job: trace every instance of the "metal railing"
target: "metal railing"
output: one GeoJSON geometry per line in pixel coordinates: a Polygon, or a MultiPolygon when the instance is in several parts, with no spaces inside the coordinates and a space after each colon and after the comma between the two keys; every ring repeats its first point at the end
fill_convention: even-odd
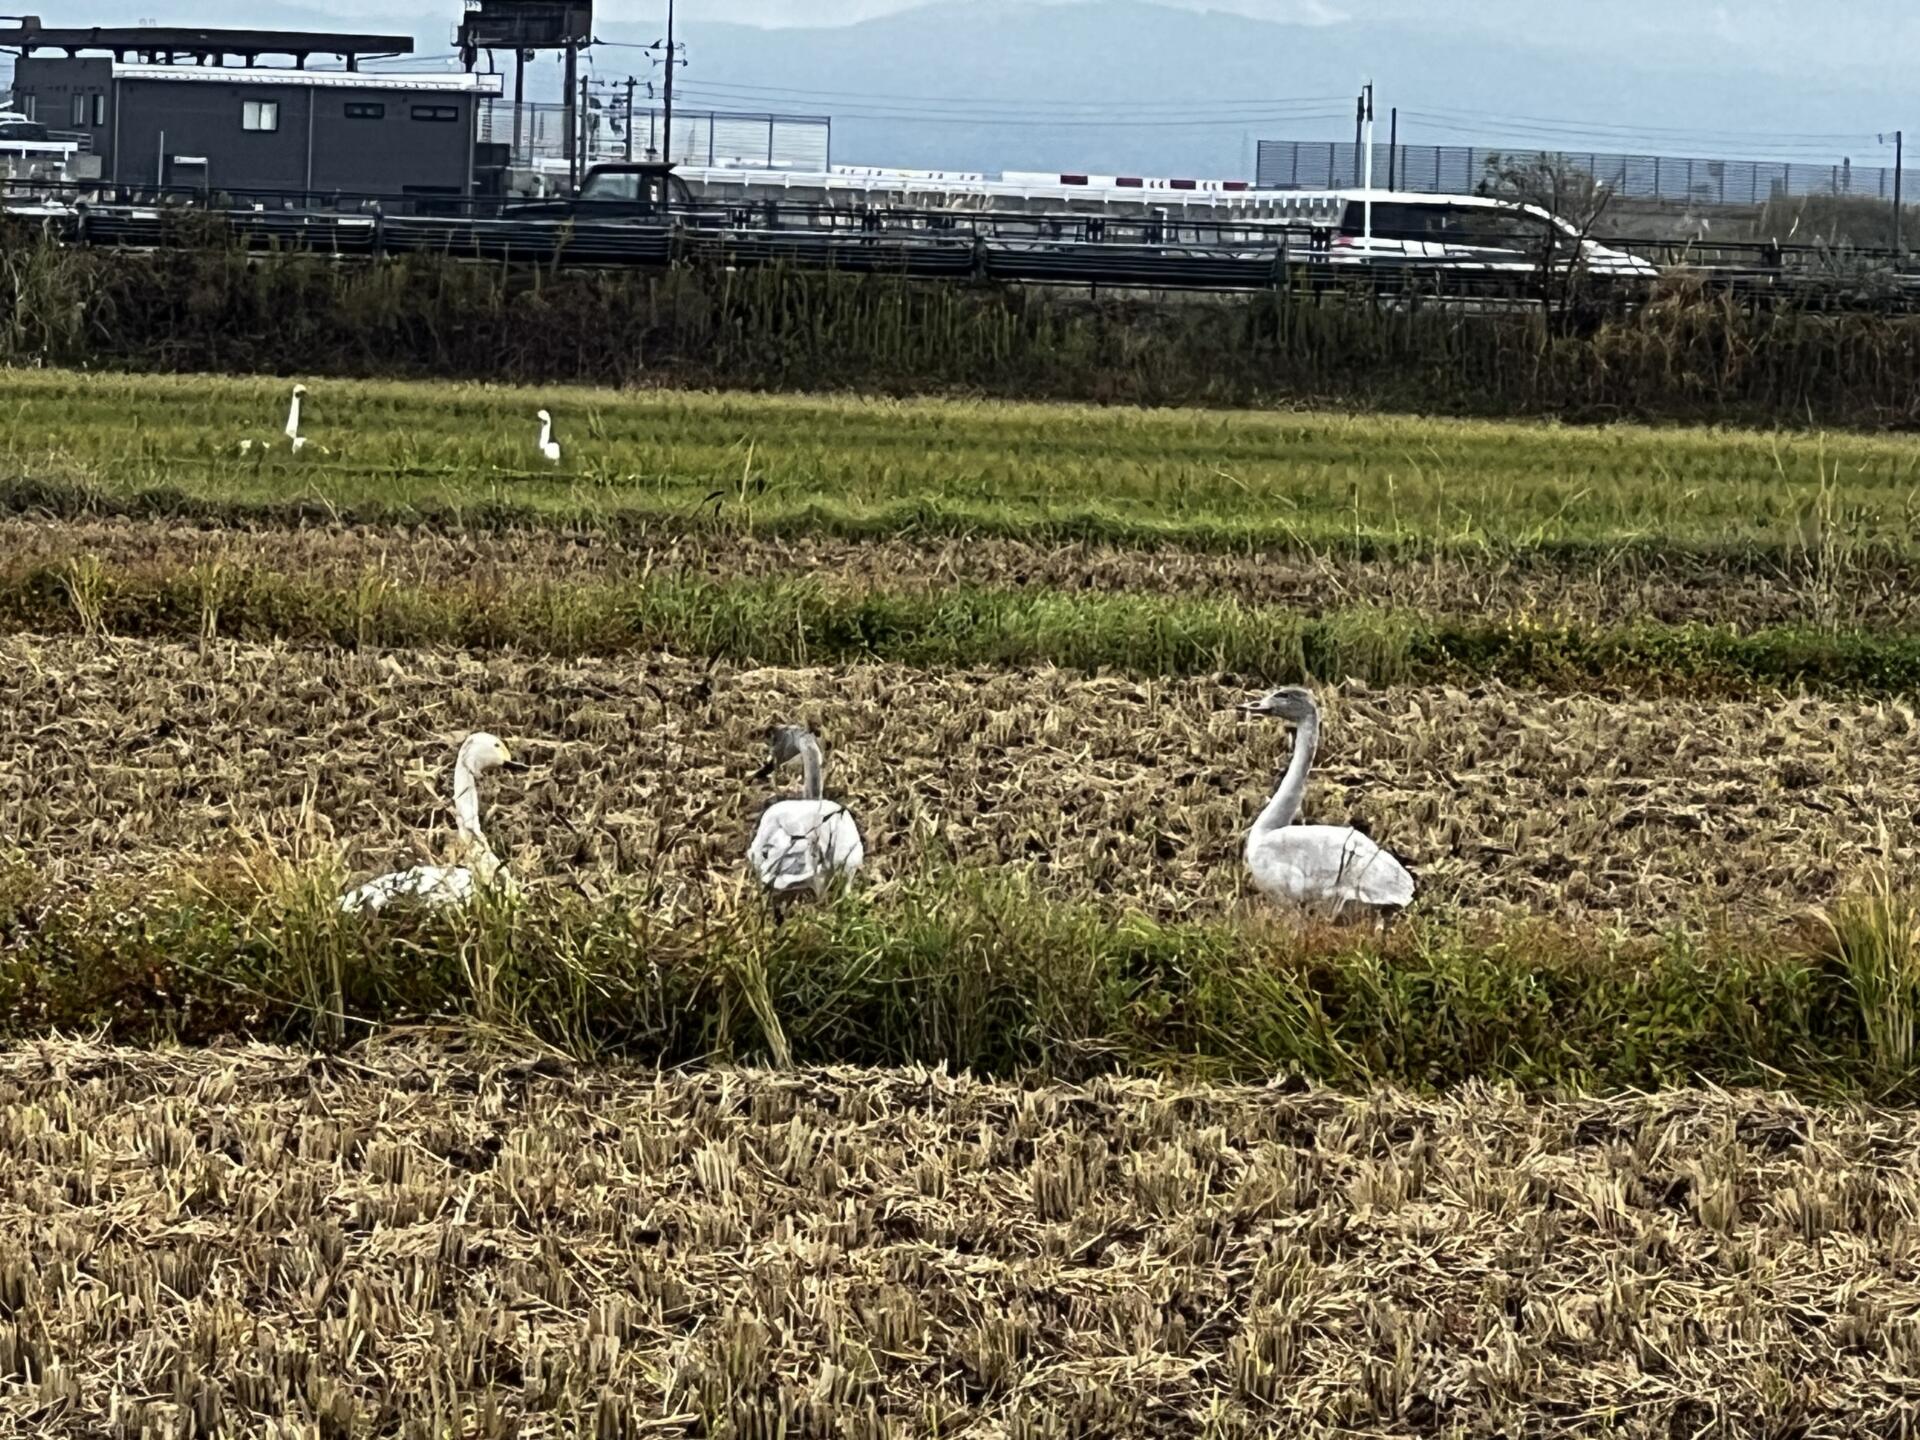
{"type": "Polygon", "coordinates": [[[666,136],[663,111],[656,106],[637,104],[629,118],[623,89],[609,96],[591,96],[584,114],[560,104],[527,102],[517,107],[510,99],[493,98],[480,106],[479,135],[483,143],[508,145],[514,166],[529,169],[562,169],[568,155],[568,124],[576,124],[576,137],[584,137],[583,163],[670,158],[676,164],[825,171],[831,160],[831,118],[823,116],[675,108],[671,157],[665,157],[666,136]]]}
{"type": "MultiPolygon", "coordinates": [[[[1222,292],[1352,289],[1452,297],[1533,297],[1562,293],[1579,264],[1563,249],[1517,246],[1512,235],[1479,237],[1491,252],[1471,261],[1424,251],[1384,252],[1345,247],[1332,227],[1304,222],[931,211],[881,207],[865,210],[771,203],[681,206],[662,216],[617,216],[614,207],[579,206],[572,218],[516,216],[515,202],[483,197],[430,197],[442,213],[422,213],[420,196],[281,193],[247,198],[179,189],[142,195],[71,184],[54,203],[24,212],[75,244],[154,247],[225,243],[351,259],[422,253],[514,263],[659,267],[677,260],[733,266],[779,264],[927,278],[1222,292]]],[[[1888,251],[1748,242],[1698,244],[1611,240],[1601,242],[1742,297],[1812,299],[1824,304],[1920,309],[1920,276],[1888,251]]],[[[1650,276],[1591,271],[1589,291],[1626,297],[1646,293],[1650,276]]]]}

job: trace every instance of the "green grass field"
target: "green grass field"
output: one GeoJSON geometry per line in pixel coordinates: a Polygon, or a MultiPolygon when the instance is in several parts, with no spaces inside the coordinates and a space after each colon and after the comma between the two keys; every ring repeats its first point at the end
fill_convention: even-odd
{"type": "Polygon", "coordinates": [[[1271,545],[1613,546],[1659,541],[1685,545],[1799,547],[1831,524],[1852,543],[1908,544],[1920,509],[1920,449],[1902,439],[1632,427],[1583,428],[1312,414],[1113,410],[1076,407],[571,390],[537,391],[423,384],[328,382],[309,394],[304,431],[333,453],[247,462],[236,451],[243,437],[271,438],[283,420],[287,387],[273,382],[26,372],[0,373],[0,465],[13,474],[85,483],[122,500],[157,490],[233,507],[311,500],[367,520],[499,506],[557,521],[627,517],[683,524],[718,523],[773,533],[891,534],[901,530],[1240,548],[1271,545]],[[555,475],[534,456],[534,410],[555,410],[567,460],[555,475]]]}

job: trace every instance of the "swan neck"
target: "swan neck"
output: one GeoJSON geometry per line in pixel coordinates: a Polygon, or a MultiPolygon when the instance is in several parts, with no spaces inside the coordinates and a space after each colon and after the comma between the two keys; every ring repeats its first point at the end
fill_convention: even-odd
{"type": "Polygon", "coordinates": [[[809,736],[800,742],[799,753],[803,769],[803,794],[806,799],[816,801],[823,799],[823,755],[816,740],[809,736]]]}
{"type": "Polygon", "coordinates": [[[462,839],[490,854],[490,850],[480,824],[480,808],[476,774],[463,757],[456,765],[454,780],[454,803],[458,832],[462,839]]]}
{"type": "Polygon", "coordinates": [[[1301,723],[1296,729],[1292,758],[1278,788],[1256,823],[1254,833],[1265,833],[1292,824],[1301,811],[1309,774],[1318,745],[1319,721],[1317,715],[1301,723]]]}
{"type": "Polygon", "coordinates": [[[297,436],[299,429],[301,414],[301,397],[296,394],[291,399],[286,431],[289,437],[297,436]]]}

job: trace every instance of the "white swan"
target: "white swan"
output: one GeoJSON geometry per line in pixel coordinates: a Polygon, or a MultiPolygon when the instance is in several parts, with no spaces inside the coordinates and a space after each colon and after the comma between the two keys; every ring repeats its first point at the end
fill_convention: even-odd
{"type": "Polygon", "coordinates": [[[536,413],[540,424],[538,447],[540,453],[549,464],[559,465],[561,459],[561,448],[552,435],[553,427],[552,417],[547,409],[541,409],[536,413]]]}
{"type": "MultiPolygon", "coordinates": [[[[307,392],[304,384],[296,384],[292,389],[288,418],[283,430],[293,453],[298,453],[305,448],[308,442],[300,433],[302,399],[307,392]]],[[[257,449],[264,451],[272,448],[276,442],[268,441],[257,444],[252,438],[241,440],[239,449],[242,456],[251,454],[257,449]]]]}
{"type": "Polygon", "coordinates": [[[467,904],[481,887],[495,885],[512,894],[516,887],[489,846],[479,822],[478,776],[514,763],[507,747],[497,738],[484,732],[471,735],[460,748],[454,771],[453,795],[461,847],[468,864],[456,866],[425,866],[381,876],[346,893],[339,901],[340,911],[359,913],[378,911],[397,900],[412,899],[434,908],[467,904]]]}
{"type": "Polygon", "coordinates": [[[307,389],[303,384],[296,384],[292,392],[288,419],[284,431],[287,437],[292,451],[296,454],[306,446],[307,441],[300,433],[300,426],[302,401],[307,389]]]}
{"type": "Polygon", "coordinates": [[[767,778],[783,763],[798,758],[803,766],[803,798],[776,801],[765,810],[749,850],[749,859],[760,880],[778,899],[809,891],[820,897],[836,879],[849,879],[864,865],[864,845],[856,822],[843,805],[823,798],[823,757],[817,739],[803,728],[779,727],[770,734],[772,757],[755,778],[767,778]]]}
{"type": "Polygon", "coordinates": [[[1295,727],[1294,751],[1280,786],[1248,834],[1244,855],[1256,888],[1271,899],[1297,907],[1330,909],[1336,914],[1349,909],[1385,910],[1402,908],[1412,901],[1416,885],[1403,864],[1369,837],[1350,827],[1292,824],[1300,810],[1319,737],[1320,711],[1310,692],[1299,688],[1282,688],[1238,707],[1242,713],[1280,718],[1295,727]]]}

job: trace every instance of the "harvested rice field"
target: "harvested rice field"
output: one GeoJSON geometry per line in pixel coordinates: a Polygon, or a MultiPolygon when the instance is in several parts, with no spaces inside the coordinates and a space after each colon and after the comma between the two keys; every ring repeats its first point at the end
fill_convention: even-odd
{"type": "MultiPolygon", "coordinates": [[[[687,911],[734,886],[765,789],[752,783],[770,716],[808,724],[829,742],[832,788],[862,819],[880,890],[937,867],[1029,871],[1047,895],[1170,919],[1222,917],[1246,901],[1239,842],[1288,761],[1287,736],[1228,710],[1258,679],[1150,682],[1050,670],[919,671],[887,665],[742,670],[670,658],[570,663],[499,654],[340,653],[218,642],[207,646],[21,636],[0,638],[0,662],[17,680],[0,720],[0,828],[59,886],[90,890],[273,845],[337,852],[354,873],[429,859],[449,839],[445,770],[460,735],[482,728],[513,736],[533,770],[489,791],[490,837],[527,886],[648,891],[687,911]]],[[[1312,819],[1361,826],[1413,865],[1433,912],[1607,920],[1629,928],[1789,919],[1877,864],[1909,880],[1920,863],[1920,721],[1907,701],[1786,699],[1704,702],[1536,696],[1492,685],[1479,690],[1330,688],[1312,819]]]]}
{"type": "Polygon", "coordinates": [[[67,1042],[22,1045],[0,1060],[0,1433],[26,1436],[885,1436],[1890,1435],[1911,1426],[1920,1333],[1915,1217],[1920,1128],[1912,1115],[1713,1091],[1537,1103],[1479,1085],[1440,1099],[1112,1079],[1081,1088],[1000,1086],[924,1071],[646,1073],[397,1045],[330,1059],[258,1046],[159,1055],[67,1042]]]}
{"type": "Polygon", "coordinates": [[[305,454],[237,452],[280,425],[283,382],[0,372],[0,1435],[152,1437],[1044,1437],[1892,1435],[1915,1425],[1920,1072],[1920,453],[1905,439],[1414,420],[311,382],[305,454]],[[1288,728],[1232,708],[1279,685],[1309,686],[1325,720],[1300,819],[1358,828],[1408,865],[1418,892],[1394,917],[1303,917],[1255,891],[1242,843],[1293,754],[1288,728]],[[771,908],[746,846],[792,773],[762,776],[771,727],[794,724],[824,743],[826,793],[857,816],[867,861],[849,892],[771,908]],[[404,867],[491,858],[510,876],[455,908],[342,909],[342,889],[404,867]],[[456,830],[454,752],[475,730],[506,742],[475,793],[484,841],[456,830]],[[539,407],[559,414],[560,465],[532,453],[539,407]]]}

